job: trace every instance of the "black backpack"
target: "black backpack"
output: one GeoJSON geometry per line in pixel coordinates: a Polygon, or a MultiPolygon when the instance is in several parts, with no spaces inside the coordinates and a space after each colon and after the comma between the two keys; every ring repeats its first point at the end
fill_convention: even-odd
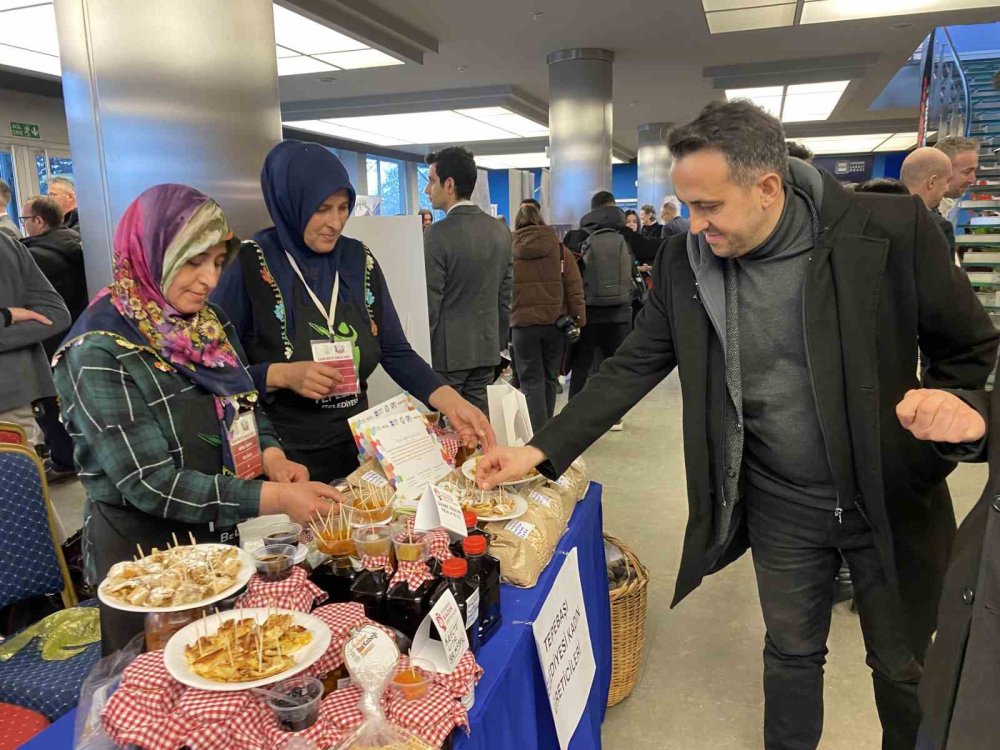
{"type": "Polygon", "coordinates": [[[633,277],[633,261],[631,252],[623,236],[616,229],[602,228],[591,233],[581,246],[581,257],[584,265],[583,276],[586,306],[606,307],[630,304],[634,296],[633,277]]]}

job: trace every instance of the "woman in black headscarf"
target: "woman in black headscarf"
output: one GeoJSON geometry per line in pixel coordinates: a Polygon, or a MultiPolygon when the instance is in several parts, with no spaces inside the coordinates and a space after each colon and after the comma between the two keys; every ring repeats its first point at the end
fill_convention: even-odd
{"type": "Polygon", "coordinates": [[[267,393],[264,405],[290,459],[306,465],[312,479],[326,482],[345,476],[358,466],[357,450],[346,419],[367,409],[367,379],[379,364],[408,393],[446,416],[468,446],[493,443],[493,434],[485,415],[443,382],[407,341],[378,263],[364,244],[341,234],[354,208],[356,193],[340,160],[324,146],[291,140],[277,145],[267,156],[262,173],[262,191],[274,226],[259,232],[241,248],[238,261],[225,272],[212,298],[230,317],[249,358],[250,372],[260,393],[267,393]],[[357,393],[344,393],[351,377],[324,360],[332,341],[357,369],[357,393]]]}

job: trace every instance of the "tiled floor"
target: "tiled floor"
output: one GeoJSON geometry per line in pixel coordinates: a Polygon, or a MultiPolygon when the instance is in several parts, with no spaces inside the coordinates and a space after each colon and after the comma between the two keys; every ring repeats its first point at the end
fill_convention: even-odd
{"type": "MultiPolygon", "coordinates": [[[[605,484],[605,521],[607,530],[631,544],[651,572],[645,662],[640,683],[631,697],[608,712],[604,728],[604,745],[610,750],[750,750],[762,747],[761,652],[764,632],[750,559],[744,558],[708,580],[675,610],[669,610],[687,512],[681,436],[681,404],[679,382],[674,374],[626,417],[624,432],[606,434],[587,454],[594,479],[605,484]]],[[[826,727],[820,750],[877,750],[880,735],[857,617],[841,604],[835,608],[826,676],[826,727]]],[[[960,466],[950,480],[959,518],[963,517],[981,492],[986,476],[985,465],[960,466]]],[[[80,483],[53,487],[53,501],[67,531],[80,527],[83,495],[80,483]]]]}

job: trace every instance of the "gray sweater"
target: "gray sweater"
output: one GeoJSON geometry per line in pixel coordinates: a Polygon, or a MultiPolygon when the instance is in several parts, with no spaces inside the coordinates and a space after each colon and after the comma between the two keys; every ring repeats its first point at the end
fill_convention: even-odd
{"type": "Polygon", "coordinates": [[[7,315],[0,316],[0,412],[25,406],[40,398],[56,396],[50,366],[41,344],[44,339],[69,328],[70,316],[62,299],[39,269],[27,250],[21,243],[0,232],[0,309],[17,307],[30,309],[52,320],[52,326],[33,321],[24,321],[6,325],[7,315]]]}
{"type": "Polygon", "coordinates": [[[803,319],[802,292],[813,246],[816,219],[806,195],[787,188],[785,209],[777,227],[764,244],[737,260],[739,339],[743,414],[745,429],[744,466],[747,484],[772,494],[827,510],[836,506],[836,491],[814,398],[806,353],[803,319]]]}

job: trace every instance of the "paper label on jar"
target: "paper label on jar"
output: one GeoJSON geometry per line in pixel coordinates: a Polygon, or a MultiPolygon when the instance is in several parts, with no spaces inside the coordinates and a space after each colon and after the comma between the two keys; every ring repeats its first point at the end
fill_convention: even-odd
{"type": "Polygon", "coordinates": [[[527,540],[531,534],[536,529],[535,525],[529,522],[517,520],[512,520],[505,525],[505,530],[509,531],[516,536],[522,539],[527,540]]]}
{"type": "Polygon", "coordinates": [[[368,470],[361,477],[361,481],[365,482],[379,488],[385,487],[389,485],[388,480],[373,470],[368,470]]]}
{"type": "Polygon", "coordinates": [[[529,494],[529,499],[547,508],[552,508],[553,499],[535,490],[531,490],[529,494]]]}
{"type": "Polygon", "coordinates": [[[367,625],[357,630],[344,647],[344,659],[353,681],[364,688],[369,681],[373,683],[385,677],[393,668],[400,656],[397,646],[387,634],[373,625],[367,625]]]}
{"type": "Polygon", "coordinates": [[[478,587],[474,593],[467,598],[466,605],[467,610],[466,615],[466,629],[471,628],[479,619],[480,595],[478,587]]]}

